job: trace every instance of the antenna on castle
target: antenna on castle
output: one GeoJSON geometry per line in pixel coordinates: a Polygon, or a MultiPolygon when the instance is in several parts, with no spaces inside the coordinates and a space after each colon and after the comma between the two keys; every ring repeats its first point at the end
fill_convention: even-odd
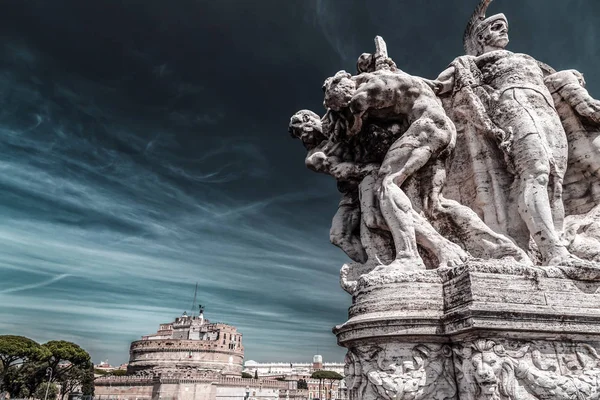
{"type": "Polygon", "coordinates": [[[193,317],[196,304],[197,292],[198,286],[198,282],[196,282],[194,296],[192,305],[191,310],[191,314],[193,317]]]}

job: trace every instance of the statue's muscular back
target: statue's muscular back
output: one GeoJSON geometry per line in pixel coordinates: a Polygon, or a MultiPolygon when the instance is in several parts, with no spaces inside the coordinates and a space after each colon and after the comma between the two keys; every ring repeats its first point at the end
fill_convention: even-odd
{"type": "Polygon", "coordinates": [[[407,74],[401,71],[380,70],[370,73],[364,73],[352,78],[356,81],[357,89],[350,106],[351,110],[355,113],[364,113],[367,109],[370,115],[385,114],[389,117],[393,114],[406,117],[410,123],[418,119],[427,111],[444,116],[445,114],[432,89],[421,79],[407,74]]]}

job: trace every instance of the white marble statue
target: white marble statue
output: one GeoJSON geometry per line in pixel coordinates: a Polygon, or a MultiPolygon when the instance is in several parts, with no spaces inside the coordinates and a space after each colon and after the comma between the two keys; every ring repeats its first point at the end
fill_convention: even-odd
{"type": "Polygon", "coordinates": [[[486,223],[494,220],[494,228],[513,237],[522,248],[528,248],[530,237],[534,240],[544,265],[555,265],[575,260],[561,239],[564,218],[563,181],[567,167],[567,137],[549,91],[543,78],[553,72],[550,68],[528,55],[515,53],[505,50],[508,43],[508,22],[502,13],[485,18],[485,12],[491,0],[484,0],[476,10],[465,32],[465,49],[468,54],[454,61],[451,66],[438,77],[438,95],[453,91],[454,103],[449,107],[457,109],[457,103],[471,108],[458,113],[449,111],[455,123],[463,129],[468,141],[480,141],[485,134],[497,140],[506,161],[506,170],[499,173],[511,175],[510,186],[506,192],[500,189],[493,193],[493,212],[498,218],[483,217],[486,223]],[[478,115],[479,123],[474,122],[473,115],[478,115]]]}
{"type": "Polygon", "coordinates": [[[293,136],[301,139],[308,151],[305,164],[315,171],[329,174],[337,180],[342,198],[332,224],[330,238],[355,262],[343,267],[341,284],[352,291],[361,275],[458,266],[471,257],[492,260],[509,259],[522,265],[589,265],[600,258],[600,185],[600,147],[597,143],[600,119],[600,104],[586,92],[582,75],[572,70],[558,72],[529,56],[508,51],[508,22],[503,14],[484,16],[491,0],[482,0],[472,16],[464,35],[465,55],[457,58],[435,81],[413,76],[400,70],[388,56],[385,42],[379,36],[375,40],[375,53],[363,53],[358,59],[356,76],[341,70],[323,84],[325,114],[322,118],[307,109],[292,116],[290,127],[293,136]]]}

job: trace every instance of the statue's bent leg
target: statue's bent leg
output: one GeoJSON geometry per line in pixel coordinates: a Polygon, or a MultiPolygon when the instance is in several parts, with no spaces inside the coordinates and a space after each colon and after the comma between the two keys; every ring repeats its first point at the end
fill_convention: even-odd
{"type": "Polygon", "coordinates": [[[562,208],[556,204],[562,194],[557,185],[562,185],[562,177],[556,167],[566,161],[566,135],[554,108],[549,105],[544,97],[536,91],[524,89],[513,89],[505,91],[495,115],[499,126],[514,133],[512,149],[510,154],[516,174],[515,180],[517,191],[518,211],[542,254],[543,264],[558,264],[571,258],[566,246],[561,242],[559,233],[555,227],[555,219],[560,225],[562,208]],[[553,183],[557,188],[550,197],[548,192],[551,173],[557,178],[553,183]],[[555,210],[551,209],[553,203],[557,206],[555,210]]]}
{"type": "Polygon", "coordinates": [[[450,241],[437,232],[429,222],[428,220],[414,210],[412,210],[413,223],[415,227],[416,241],[419,245],[428,250],[435,255],[438,260],[438,267],[450,267],[462,264],[468,259],[468,253],[458,245],[450,241]]]}
{"type": "Polygon", "coordinates": [[[360,207],[363,221],[368,228],[373,229],[389,230],[387,225],[381,214],[377,198],[381,184],[377,170],[365,176],[359,185],[359,191],[360,207]]]}
{"type": "Polygon", "coordinates": [[[505,236],[497,233],[484,223],[474,211],[467,207],[453,200],[446,199],[442,199],[437,210],[433,211],[437,214],[445,216],[460,230],[461,234],[468,238],[465,245],[470,253],[476,257],[490,259],[499,259],[505,257],[512,257],[516,261],[529,265],[533,264],[524,250],[518,247],[515,243],[505,236]]]}
{"type": "Polygon", "coordinates": [[[396,260],[390,265],[408,269],[425,269],[425,265],[419,255],[416,242],[415,232],[412,214],[413,209],[410,201],[395,180],[400,176],[400,172],[386,176],[383,180],[380,195],[380,203],[381,211],[386,222],[390,229],[394,242],[396,253],[396,260]]]}
{"type": "Polygon", "coordinates": [[[448,143],[451,133],[439,129],[434,121],[428,118],[422,118],[414,122],[404,135],[391,146],[380,169],[380,173],[383,177],[380,195],[380,208],[384,218],[393,236],[396,248],[396,259],[399,264],[403,263],[403,259],[409,258],[419,260],[419,268],[425,268],[416,248],[416,237],[413,215],[414,211],[411,202],[401,188],[405,180],[426,165],[434,154],[439,154],[448,143]]]}
{"type": "MultiPolygon", "coordinates": [[[[567,249],[561,243],[554,226],[548,193],[548,185],[550,166],[547,158],[533,155],[527,160],[523,160],[515,166],[518,172],[519,186],[519,199],[518,206],[521,217],[525,222],[542,255],[545,264],[557,262],[554,260],[569,256],[567,249]]],[[[524,139],[522,143],[524,147],[532,144],[530,140],[524,139]]]]}
{"type": "Polygon", "coordinates": [[[377,229],[371,229],[367,227],[363,221],[361,221],[360,232],[361,240],[368,258],[367,264],[374,264],[378,265],[391,263],[394,259],[393,239],[389,231],[385,231],[377,229]]]}
{"type": "Polygon", "coordinates": [[[392,262],[393,258],[392,239],[389,233],[389,229],[383,217],[379,208],[379,202],[377,198],[381,186],[378,171],[373,171],[364,178],[358,186],[361,215],[360,228],[360,237],[362,245],[365,250],[369,263],[374,262],[379,264],[392,262]]]}
{"type": "Polygon", "coordinates": [[[330,233],[330,242],[343,250],[351,259],[357,262],[364,263],[367,259],[367,255],[360,239],[359,233],[360,221],[360,208],[355,200],[347,199],[347,197],[351,195],[345,194],[336,213],[333,218],[330,233]]]}

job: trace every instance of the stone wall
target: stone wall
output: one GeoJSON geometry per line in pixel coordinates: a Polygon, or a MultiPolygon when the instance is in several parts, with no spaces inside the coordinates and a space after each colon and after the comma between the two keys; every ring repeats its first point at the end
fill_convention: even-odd
{"type": "Polygon", "coordinates": [[[210,369],[220,371],[228,375],[241,375],[243,360],[243,346],[232,350],[228,348],[228,343],[203,341],[183,340],[141,340],[132,342],[130,349],[130,358],[128,368],[128,373],[133,374],[143,370],[160,369],[180,369],[191,368],[210,369]]]}
{"type": "Polygon", "coordinates": [[[147,400],[156,398],[155,393],[156,386],[154,379],[147,377],[123,376],[125,377],[103,377],[95,380],[95,398],[99,400],[119,399],[120,400],[147,400]]]}
{"type": "MultiPolygon", "coordinates": [[[[218,385],[216,391],[216,400],[239,400],[245,398],[247,392],[246,387],[240,386],[222,386],[218,385]]],[[[279,389],[260,387],[250,387],[248,393],[249,398],[264,400],[278,400],[280,395],[279,389]]]]}
{"type": "Polygon", "coordinates": [[[163,400],[215,400],[217,387],[210,382],[177,382],[173,381],[172,383],[161,383],[156,398],[163,400]]]}
{"type": "MultiPolygon", "coordinates": [[[[131,376],[123,377],[105,377],[95,380],[96,396],[99,400],[117,399],[122,400],[148,400],[152,399],[171,400],[211,400],[220,399],[224,400],[243,399],[249,393],[250,398],[265,400],[275,400],[288,389],[288,382],[264,380],[246,379],[231,377],[216,377],[198,376],[194,378],[159,378],[131,376]]],[[[294,391],[290,391],[292,398],[301,398],[302,396],[294,391]]]]}

